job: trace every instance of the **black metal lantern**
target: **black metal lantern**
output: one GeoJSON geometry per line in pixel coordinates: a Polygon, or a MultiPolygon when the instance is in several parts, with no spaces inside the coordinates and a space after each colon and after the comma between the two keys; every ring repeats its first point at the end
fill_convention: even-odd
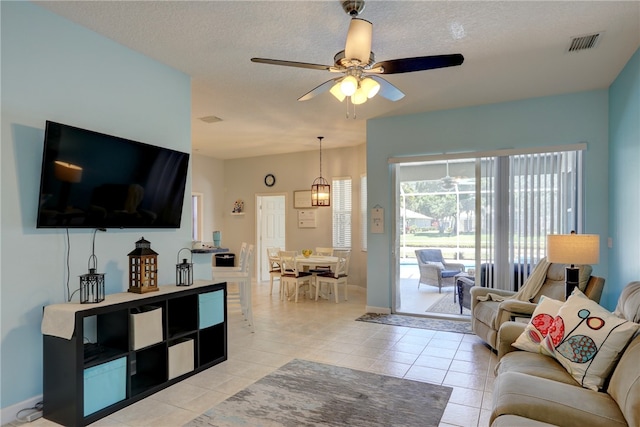
{"type": "Polygon", "coordinates": [[[97,273],[97,257],[93,254],[89,257],[88,267],[89,273],[80,275],[80,303],[99,303],[105,299],[105,286],[104,273],[97,273]],[[93,260],[93,268],[91,265],[93,260]]]}
{"type": "MultiPolygon", "coordinates": [[[[182,260],[182,263],[179,262],[180,254],[182,250],[188,250],[192,258],[191,250],[188,248],[183,248],[178,251],[177,259],[178,263],[176,265],[176,286],[191,286],[193,283],[193,262],[187,262],[186,258],[182,260]]],[[[192,261],[192,259],[189,260],[192,261]]]]}

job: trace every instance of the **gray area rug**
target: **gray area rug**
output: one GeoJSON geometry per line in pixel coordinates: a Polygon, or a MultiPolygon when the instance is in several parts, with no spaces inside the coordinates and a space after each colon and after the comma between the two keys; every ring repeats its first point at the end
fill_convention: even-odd
{"type": "Polygon", "coordinates": [[[361,321],[398,326],[440,331],[453,332],[472,334],[470,321],[463,321],[440,319],[419,317],[393,314],[384,314],[368,313],[356,319],[356,321],[361,321]]]}
{"type": "MultiPolygon", "coordinates": [[[[460,315],[460,307],[458,302],[454,303],[453,298],[453,293],[443,295],[438,301],[437,301],[429,307],[426,311],[428,313],[440,313],[453,314],[460,315]]],[[[463,307],[462,315],[470,316],[470,310],[465,307],[463,307]]]]}
{"type": "Polygon", "coordinates": [[[294,427],[305,426],[350,426],[383,427],[395,426],[412,427],[438,426],[452,391],[450,387],[408,380],[296,359],[292,361],[209,410],[186,425],[190,427],[203,426],[249,426],[253,427],[280,426],[294,427]]]}

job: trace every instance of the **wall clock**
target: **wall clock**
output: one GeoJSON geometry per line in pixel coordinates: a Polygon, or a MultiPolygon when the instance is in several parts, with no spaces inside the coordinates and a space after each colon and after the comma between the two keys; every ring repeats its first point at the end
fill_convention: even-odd
{"type": "Polygon", "coordinates": [[[267,174],[264,179],[264,182],[266,186],[271,187],[274,185],[276,180],[274,175],[272,174],[267,174]]]}

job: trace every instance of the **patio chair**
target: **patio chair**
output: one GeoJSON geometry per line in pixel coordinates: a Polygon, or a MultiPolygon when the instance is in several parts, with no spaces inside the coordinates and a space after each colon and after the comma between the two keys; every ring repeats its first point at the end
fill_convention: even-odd
{"type": "Polygon", "coordinates": [[[455,284],[453,279],[456,275],[465,270],[465,266],[460,263],[450,263],[445,261],[443,257],[440,249],[421,249],[415,251],[420,273],[420,278],[418,284],[418,288],[423,284],[437,286],[440,294],[443,286],[452,286],[455,284]],[[445,281],[444,279],[450,279],[445,281]]]}

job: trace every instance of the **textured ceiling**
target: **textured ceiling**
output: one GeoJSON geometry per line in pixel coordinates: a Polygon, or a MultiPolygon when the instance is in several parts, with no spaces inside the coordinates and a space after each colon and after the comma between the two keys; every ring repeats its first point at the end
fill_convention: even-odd
{"type": "Polygon", "coordinates": [[[640,44],[640,2],[516,1],[368,1],[360,17],[373,22],[373,50],[377,61],[417,56],[462,53],[466,59],[460,67],[384,76],[407,95],[401,101],[393,102],[379,96],[356,108],[356,119],[346,117],[346,106],[327,93],[300,103],[297,98],[336,75],[323,71],[251,63],[251,56],[332,65],[333,56],[344,47],[349,20],[338,1],[54,1],[36,2],[41,6],[150,57],[184,72],[192,77],[192,140],[194,153],[225,159],[318,149],[316,136],[323,135],[325,149],[365,143],[367,119],[499,102],[595,89],[607,88],[640,44]],[[593,49],[567,54],[570,37],[603,31],[600,43],[593,49]],[[218,116],[222,121],[205,124],[199,117],[218,116]]]}

